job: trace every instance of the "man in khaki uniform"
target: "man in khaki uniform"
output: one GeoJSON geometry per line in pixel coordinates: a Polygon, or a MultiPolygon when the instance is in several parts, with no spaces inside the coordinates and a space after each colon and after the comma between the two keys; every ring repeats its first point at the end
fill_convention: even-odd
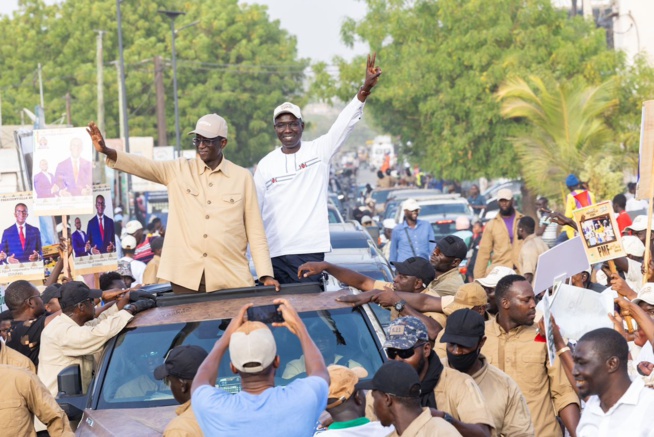
{"type": "MultiPolygon", "coordinates": [[[[402,317],[392,322],[386,329],[387,339],[384,345],[389,360],[401,361],[411,365],[418,373],[421,385],[420,405],[424,407],[435,408],[441,412],[443,418],[457,429],[461,434],[474,433],[489,435],[494,427],[494,421],[478,386],[471,377],[449,367],[444,367],[437,355],[433,351],[424,324],[415,317],[402,317]]],[[[373,409],[371,393],[367,396],[366,417],[372,419],[376,418],[373,409]]]]}
{"type": "Polygon", "coordinates": [[[107,147],[100,131],[92,121],[89,125],[88,131],[98,152],[107,155],[107,166],[167,186],[170,208],[163,251],[158,276],[172,283],[174,293],[208,292],[222,289],[254,286],[246,254],[248,243],[259,279],[265,285],[280,285],[273,277],[273,271],[253,178],[249,171],[224,158],[223,151],[227,144],[227,122],[217,114],[209,114],[200,118],[191,134],[195,134],[194,143],[199,157],[193,160],[182,158],[174,161],[156,161],[107,147]]]}
{"type": "Polygon", "coordinates": [[[433,296],[453,296],[459,288],[464,283],[461,275],[459,271],[459,266],[462,261],[466,259],[467,251],[467,247],[464,241],[459,237],[454,235],[450,235],[438,241],[431,240],[431,242],[437,244],[429,260],[436,270],[436,278],[429,284],[427,293],[433,296]]]}
{"type": "Polygon", "coordinates": [[[556,417],[560,416],[567,430],[574,436],[580,415],[579,400],[563,371],[560,360],[556,360],[553,366],[549,365],[546,340],[539,335],[534,322],[536,307],[533,290],[530,284],[523,276],[509,275],[499,280],[495,292],[495,299],[499,309],[498,316],[487,321],[485,332],[487,339],[481,350],[489,362],[510,376],[519,386],[527,402],[537,436],[559,436],[562,432],[556,417]]]}
{"type": "Polygon", "coordinates": [[[28,370],[36,374],[36,368],[30,359],[18,352],[14,350],[7,346],[4,342],[0,341],[0,365],[8,365],[28,370]]]}
{"type": "Polygon", "coordinates": [[[518,268],[521,274],[533,285],[533,281],[535,276],[539,256],[549,250],[549,248],[542,238],[535,234],[535,222],[533,218],[525,216],[518,221],[518,239],[524,241],[519,255],[518,268]]]}
{"type": "Polygon", "coordinates": [[[395,431],[389,436],[418,437],[428,436],[453,437],[462,435],[445,419],[438,417],[433,417],[429,408],[421,406],[421,383],[414,369],[408,364],[398,361],[388,361],[379,368],[372,380],[357,383],[356,388],[369,390],[368,400],[373,399],[368,404],[373,406],[374,414],[384,426],[394,425],[395,431]]]}
{"type": "Polygon", "coordinates": [[[498,193],[499,213],[491,221],[487,223],[480,242],[474,269],[474,278],[483,278],[493,266],[505,266],[514,269],[517,267],[522,241],[518,239],[517,229],[518,227],[518,222],[523,215],[513,207],[513,193],[508,189],[501,189],[498,193]]]}
{"type": "Polygon", "coordinates": [[[0,365],[0,372],[2,383],[0,387],[0,402],[7,408],[0,408],[0,423],[2,427],[2,435],[9,436],[35,437],[34,416],[47,426],[47,431],[51,437],[75,437],[70,425],[67,416],[44,385],[32,371],[8,365],[0,365]]]}
{"type": "Polygon", "coordinates": [[[494,419],[496,431],[499,436],[514,437],[534,437],[534,430],[529,411],[526,401],[516,382],[503,372],[494,366],[490,365],[486,359],[480,352],[486,340],[484,318],[477,312],[467,309],[460,309],[450,315],[448,324],[440,341],[447,345],[446,351],[447,359],[446,365],[469,375],[473,378],[480,388],[494,419]]]}
{"type": "Polygon", "coordinates": [[[202,432],[191,407],[191,385],[197,371],[208,354],[204,349],[196,345],[185,345],[175,347],[168,353],[164,362],[154,370],[154,377],[158,380],[162,380],[169,386],[176,401],[181,404],[176,410],[177,417],[171,420],[164,430],[164,437],[178,437],[203,436],[202,432]]]}

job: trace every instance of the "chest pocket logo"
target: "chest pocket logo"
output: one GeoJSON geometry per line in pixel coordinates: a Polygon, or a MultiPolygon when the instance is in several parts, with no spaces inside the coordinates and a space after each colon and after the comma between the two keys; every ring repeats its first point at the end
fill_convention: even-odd
{"type": "Polygon", "coordinates": [[[239,203],[242,199],[242,195],[240,194],[226,194],[224,195],[223,196],[223,202],[227,204],[231,205],[239,203]]]}

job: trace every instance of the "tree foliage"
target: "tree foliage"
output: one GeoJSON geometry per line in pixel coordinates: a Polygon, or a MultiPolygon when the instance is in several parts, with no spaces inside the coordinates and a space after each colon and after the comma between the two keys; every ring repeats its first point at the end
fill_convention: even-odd
{"type": "MultiPolygon", "coordinates": [[[[347,20],[341,32],[345,43],[360,39],[369,44],[371,51],[376,51],[384,73],[367,106],[378,124],[400,139],[402,145],[410,141],[414,145],[405,151],[423,167],[441,177],[462,179],[475,177],[516,176],[521,173],[515,150],[509,139],[518,135],[526,128],[524,119],[504,119],[500,112],[500,104],[494,96],[501,84],[509,78],[537,76],[546,81],[564,83],[579,80],[593,87],[627,71],[623,54],[607,48],[604,30],[580,17],[569,18],[565,12],[555,9],[549,0],[366,0],[369,12],[361,21],[347,20]]],[[[634,115],[639,121],[640,104],[636,107],[630,104],[639,99],[637,85],[630,81],[616,80],[620,99],[621,128],[631,129],[634,115]]],[[[359,81],[364,59],[358,58],[349,63],[339,59],[333,60],[340,68],[339,97],[345,98],[359,81]]],[[[335,86],[327,81],[325,90],[335,86]]],[[[319,86],[314,86],[315,94],[319,96],[319,86]]]]}
{"type": "MultiPolygon", "coordinates": [[[[242,165],[252,165],[275,145],[275,138],[272,126],[272,110],[285,99],[304,104],[302,85],[307,60],[298,59],[295,38],[280,28],[280,21],[271,21],[264,6],[240,3],[236,0],[208,0],[132,1],[122,2],[122,22],[130,132],[130,136],[156,136],[154,68],[153,57],[160,56],[165,60],[166,118],[169,144],[174,144],[175,133],[171,57],[171,36],[169,19],[156,12],[161,9],[179,10],[187,13],[176,20],[176,29],[198,20],[198,25],[181,30],[176,38],[180,119],[183,146],[191,147],[185,133],[191,130],[200,116],[213,111],[225,117],[230,129],[227,157],[242,165]]],[[[117,137],[119,133],[117,69],[112,62],[118,58],[116,12],[116,0],[67,0],[60,4],[47,6],[40,0],[20,0],[18,12],[0,20],[3,43],[0,47],[0,89],[3,105],[3,123],[19,124],[21,108],[33,109],[40,101],[35,72],[39,61],[43,67],[46,120],[51,122],[60,118],[65,111],[65,93],[72,94],[72,123],[79,127],[96,118],[96,30],[101,29],[107,32],[104,38],[104,85],[107,137],[117,137]]]]}

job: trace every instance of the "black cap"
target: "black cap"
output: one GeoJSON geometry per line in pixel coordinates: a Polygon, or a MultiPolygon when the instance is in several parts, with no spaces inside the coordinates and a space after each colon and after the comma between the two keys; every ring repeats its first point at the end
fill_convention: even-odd
{"type": "Polygon", "coordinates": [[[445,237],[438,241],[430,240],[430,242],[435,243],[440,250],[445,256],[465,260],[467,256],[468,248],[464,241],[459,237],[454,235],[450,235],[445,237]]]}
{"type": "Polygon", "coordinates": [[[43,303],[46,304],[53,298],[61,299],[61,289],[62,285],[58,283],[50,285],[46,287],[41,296],[43,303]]]}
{"type": "Polygon", "coordinates": [[[102,298],[102,290],[90,289],[84,282],[78,281],[70,281],[61,286],[60,291],[61,291],[60,304],[61,308],[64,309],[72,307],[80,303],[90,299],[102,298]]]}
{"type": "Polygon", "coordinates": [[[161,380],[168,376],[173,376],[187,380],[192,380],[195,376],[198,369],[208,354],[202,347],[195,345],[178,346],[169,351],[162,365],[158,366],[154,371],[154,376],[157,380],[161,380]]]}
{"type": "Polygon", "coordinates": [[[460,309],[455,311],[447,318],[447,322],[444,333],[440,341],[443,343],[453,343],[468,348],[473,347],[478,345],[480,340],[485,334],[485,324],[484,317],[477,312],[469,309],[460,309]]]}
{"type": "Polygon", "coordinates": [[[420,257],[411,257],[402,262],[391,262],[395,267],[398,273],[405,275],[417,277],[422,280],[423,284],[427,285],[435,279],[435,270],[434,268],[427,259],[420,257]]]}
{"type": "Polygon", "coordinates": [[[410,365],[404,362],[392,360],[384,363],[377,371],[371,380],[358,382],[355,387],[356,389],[377,390],[384,393],[400,397],[419,398],[421,393],[420,379],[415,369],[410,365]]]}

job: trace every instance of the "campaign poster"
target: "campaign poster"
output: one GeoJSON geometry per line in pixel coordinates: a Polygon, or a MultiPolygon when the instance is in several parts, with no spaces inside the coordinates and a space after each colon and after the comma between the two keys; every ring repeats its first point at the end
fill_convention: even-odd
{"type": "Polygon", "coordinates": [[[0,195],[0,228],[2,235],[0,242],[0,282],[5,284],[17,280],[44,280],[44,248],[55,243],[52,239],[54,234],[53,229],[46,229],[42,233],[40,225],[50,223],[50,228],[54,226],[52,220],[40,220],[33,212],[32,192],[20,192],[0,195]]]}
{"type": "Polygon", "coordinates": [[[602,262],[620,257],[627,256],[622,246],[620,233],[614,215],[611,201],[606,201],[585,208],[579,209],[573,212],[575,221],[579,231],[589,263],[593,264],[602,262]]]}
{"type": "Polygon", "coordinates": [[[73,269],[74,275],[79,275],[116,270],[117,266],[115,227],[113,217],[114,205],[109,185],[94,185],[93,190],[93,214],[73,214],[68,217],[71,230],[69,236],[73,250],[73,269]]]}
{"type": "Polygon", "coordinates": [[[34,215],[56,215],[93,214],[93,166],[92,159],[94,148],[90,137],[84,128],[61,128],[59,129],[40,129],[34,131],[34,147],[32,176],[34,200],[34,215]]]}

